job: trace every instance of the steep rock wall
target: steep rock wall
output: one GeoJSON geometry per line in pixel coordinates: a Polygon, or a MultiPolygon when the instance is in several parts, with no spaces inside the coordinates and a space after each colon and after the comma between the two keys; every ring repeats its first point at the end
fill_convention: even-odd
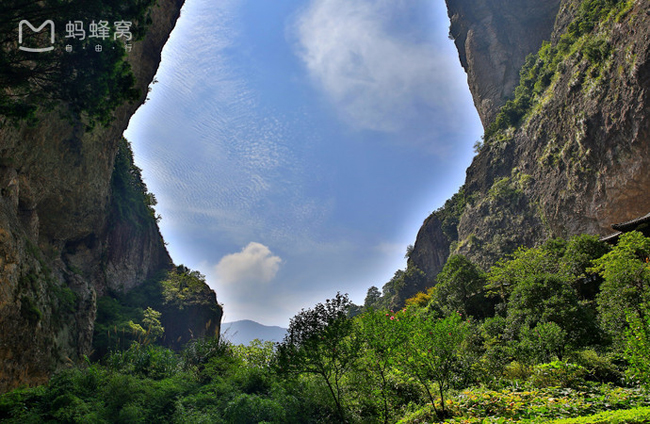
{"type": "Polygon", "coordinates": [[[115,201],[111,192],[111,177],[119,140],[135,110],[144,102],[148,88],[158,67],[161,51],[179,16],[183,0],[159,0],[151,12],[152,23],[144,39],[134,43],[128,58],[142,96],[138,103],[119,106],[111,124],[88,132],[82,123],[62,119],[59,111],[41,113],[35,126],[3,126],[0,130],[0,376],[0,393],[22,384],[41,384],[58,368],[75,362],[90,352],[96,309],[96,298],[111,290],[128,290],[172,264],[155,221],[146,219],[139,222],[120,221],[114,217],[115,201]]]}
{"type": "Polygon", "coordinates": [[[527,55],[536,52],[540,47],[543,40],[549,40],[561,0],[446,0],[450,22],[450,35],[454,40],[459,53],[461,63],[468,76],[468,83],[484,127],[491,123],[499,110],[512,95],[519,82],[519,71],[527,55]]]}
{"type": "MultiPolygon", "coordinates": [[[[412,256],[413,264],[426,272],[431,283],[440,269],[440,257],[455,253],[464,254],[487,270],[497,259],[521,245],[532,246],[551,237],[567,237],[578,233],[605,234],[611,232],[611,224],[644,215],[650,210],[650,198],[644,189],[650,183],[648,174],[650,142],[650,4],[643,0],[619,2],[624,12],[607,17],[563,55],[549,84],[517,126],[499,130],[486,139],[485,144],[468,169],[464,187],[465,199],[461,212],[455,216],[457,237],[453,240],[440,238],[441,230],[440,220],[430,217],[419,233],[412,256]]],[[[549,38],[557,44],[578,14],[581,0],[568,0],[560,5],[554,31],[549,38]]],[[[434,212],[434,217],[445,215],[445,210],[434,212]]],[[[468,28],[476,22],[460,22],[468,28]]],[[[476,97],[480,87],[473,90],[476,97]]]]}

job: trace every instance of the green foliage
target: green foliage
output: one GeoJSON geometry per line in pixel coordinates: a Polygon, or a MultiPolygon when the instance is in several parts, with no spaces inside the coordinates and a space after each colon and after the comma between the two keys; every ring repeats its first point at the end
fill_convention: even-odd
{"type": "Polygon", "coordinates": [[[507,332],[515,338],[525,339],[530,338],[530,334],[522,334],[528,329],[532,330],[537,336],[534,344],[540,344],[550,349],[552,353],[561,358],[562,354],[561,349],[551,349],[553,338],[563,340],[562,346],[583,346],[591,341],[590,339],[597,330],[589,319],[590,315],[588,311],[579,301],[574,291],[568,282],[556,275],[548,274],[546,275],[534,275],[527,277],[516,286],[508,302],[507,315],[507,332]],[[545,329],[537,328],[546,325],[545,329]],[[549,325],[554,322],[555,326],[549,325]]]}
{"type": "Polygon", "coordinates": [[[436,319],[417,309],[410,308],[395,314],[393,321],[395,326],[395,330],[408,335],[404,342],[404,348],[398,352],[397,359],[400,368],[418,381],[426,392],[432,404],[436,404],[430,386],[430,382],[435,382],[441,399],[440,410],[434,408],[440,417],[446,416],[445,393],[453,384],[457,376],[459,367],[462,363],[460,356],[460,348],[468,333],[467,323],[463,322],[459,314],[453,314],[443,319],[436,319]]]}
{"type": "Polygon", "coordinates": [[[562,419],[553,421],[552,424],[641,424],[650,422],[650,407],[641,407],[627,410],[617,411],[609,411],[600,413],[585,417],[562,419]]]}
{"type": "Polygon", "coordinates": [[[562,358],[565,350],[567,333],[557,324],[551,321],[537,324],[532,330],[527,324],[521,327],[518,335],[519,339],[515,350],[517,358],[530,362],[545,362],[562,358]]]}
{"type": "Polygon", "coordinates": [[[228,404],[224,412],[226,421],[231,423],[254,424],[262,422],[285,422],[286,418],[284,408],[273,400],[264,398],[257,395],[240,394],[228,404]]]}
{"type": "MultiPolygon", "coordinates": [[[[449,423],[471,423],[476,424],[518,422],[527,423],[554,422],[566,422],[553,420],[586,415],[591,419],[591,415],[601,411],[610,411],[626,410],[635,406],[648,406],[647,393],[636,390],[600,386],[595,388],[585,388],[578,390],[568,388],[554,387],[545,388],[513,387],[497,391],[484,388],[475,388],[461,391],[448,400],[448,407],[454,418],[443,421],[449,423]]],[[[398,422],[404,424],[428,422],[440,422],[429,404],[407,415],[398,422]]],[[[603,412],[603,416],[616,416],[616,414],[603,412]]],[[[577,422],[592,423],[587,418],[577,422]]],[[[626,415],[625,411],[619,411],[619,415],[626,415]]]]}
{"type": "Polygon", "coordinates": [[[149,344],[142,344],[135,342],[126,350],[112,353],[104,360],[109,368],[129,375],[134,375],[157,380],[163,379],[172,374],[180,366],[180,362],[177,356],[170,350],[162,347],[149,344]]]}
{"type": "Polygon", "coordinates": [[[578,9],[575,20],[568,25],[568,31],[554,44],[545,41],[536,55],[528,55],[520,72],[520,85],[515,89],[514,98],[504,105],[493,123],[489,125],[485,132],[485,140],[491,140],[499,131],[504,131],[511,127],[518,127],[534,107],[541,102],[548,88],[557,77],[564,69],[563,63],[568,56],[578,53],[583,54],[592,65],[598,68],[611,56],[611,47],[607,39],[594,37],[593,33],[596,28],[612,16],[621,13],[630,7],[629,2],[624,0],[583,0],[578,9]]]}
{"type": "MultiPolygon", "coordinates": [[[[649,382],[648,308],[644,301],[644,281],[650,242],[634,233],[621,237],[619,245],[610,251],[594,237],[580,236],[567,241],[554,239],[536,248],[519,250],[511,258],[500,261],[488,274],[488,285],[503,298],[494,316],[477,314],[470,318],[473,293],[481,293],[487,277],[466,258],[451,257],[436,286],[423,295],[430,304],[419,302],[398,311],[373,308],[371,304],[383,301],[376,290],[371,290],[363,312],[351,318],[349,297],[340,294],[294,316],[283,343],[255,341],[248,346],[235,346],[217,339],[193,340],[178,354],[149,342],[132,342],[138,334],[160,335],[162,318],[153,306],[190,305],[203,293],[202,276],[182,266],[127,293],[98,300],[99,331],[136,328],[127,347],[118,345],[99,363],[58,373],[45,387],[17,390],[0,397],[0,421],[14,423],[67,422],[118,422],[223,423],[428,422],[475,423],[540,422],[650,406],[648,392],[641,386],[649,382]],[[599,340],[593,306],[600,281],[620,285],[618,291],[636,287],[639,304],[630,303],[631,297],[623,297],[620,308],[628,322],[624,330],[625,354],[599,340]],[[597,270],[603,280],[592,278],[597,270]]],[[[634,411],[586,418],[597,420],[635,419],[634,411]]],[[[402,281],[408,270],[399,275],[402,281]]]]}
{"type": "Polygon", "coordinates": [[[275,343],[268,341],[262,341],[258,339],[255,339],[250,342],[248,346],[241,345],[233,346],[232,348],[233,354],[241,360],[241,361],[249,366],[262,369],[271,366],[275,352],[275,343]]]}
{"type": "Polygon", "coordinates": [[[592,349],[587,349],[573,352],[569,355],[572,362],[585,368],[588,372],[587,379],[601,383],[617,383],[621,382],[623,376],[619,367],[615,364],[610,356],[601,355],[592,349]]]}
{"type": "Polygon", "coordinates": [[[643,312],[641,317],[632,313],[627,315],[629,324],[629,328],[625,330],[626,346],[625,353],[630,365],[628,373],[632,378],[638,381],[647,387],[650,387],[650,311],[645,303],[641,308],[643,312]]]}
{"type": "Polygon", "coordinates": [[[574,348],[599,342],[599,330],[594,326],[596,310],[592,302],[598,289],[599,278],[594,277],[590,268],[591,261],[600,257],[609,249],[594,236],[575,236],[567,242],[561,239],[551,240],[536,248],[527,249],[521,248],[508,258],[499,260],[489,271],[487,288],[494,294],[499,296],[503,302],[498,308],[507,319],[504,326],[505,340],[516,341],[512,354],[523,360],[546,361],[563,355],[563,349],[552,348],[553,340],[563,340],[562,346],[574,348]],[[550,323],[554,323],[559,328],[554,328],[550,323]],[[537,329],[538,325],[546,326],[537,329]]]}
{"type": "Polygon", "coordinates": [[[410,262],[405,270],[400,270],[396,271],[392,279],[382,287],[382,296],[373,304],[369,304],[368,306],[379,309],[398,309],[406,304],[406,300],[417,293],[418,288],[424,288],[430,285],[425,274],[410,262]]]}
{"type": "Polygon", "coordinates": [[[152,341],[156,341],[162,337],[164,333],[164,329],[161,324],[160,319],[162,314],[160,312],[156,311],[149,307],[148,306],[144,313],[144,317],[142,321],[142,324],[146,330],[146,332],[152,341]]]}
{"type": "MultiPolygon", "coordinates": [[[[39,3],[23,0],[5,0],[3,4],[3,18],[0,24],[0,35],[3,41],[0,57],[0,86],[4,87],[0,94],[0,114],[14,120],[28,119],[34,121],[36,109],[42,108],[49,109],[61,104],[65,105],[71,116],[77,119],[86,116],[91,127],[97,122],[106,125],[112,120],[112,112],[126,101],[134,101],[141,95],[134,87],[135,79],[127,62],[123,43],[112,38],[100,41],[103,47],[103,54],[96,54],[93,47],[96,40],[77,41],[73,52],[65,52],[63,47],[71,41],[59,36],[53,52],[37,54],[26,53],[17,49],[16,29],[21,20],[26,19],[32,22],[42,22],[48,18],[59,24],[74,19],[88,23],[99,18],[112,22],[124,19],[133,22],[132,32],[137,39],[142,37],[150,20],[148,14],[154,0],[132,0],[128,2],[102,1],[48,0],[39,3]],[[70,10],[74,10],[74,16],[70,16],[70,10]]],[[[28,31],[24,36],[24,42],[29,46],[44,37],[28,31]]]]}
{"type": "Polygon", "coordinates": [[[364,302],[364,308],[369,309],[377,306],[381,298],[381,291],[375,286],[371,286],[368,290],[364,302]]]}
{"type": "Polygon", "coordinates": [[[105,355],[111,350],[127,349],[133,341],[138,340],[138,334],[134,332],[128,322],[140,322],[144,317],[143,308],[126,306],[117,299],[109,296],[105,296],[97,299],[97,314],[94,331],[93,341],[93,345],[95,352],[95,357],[99,358],[105,355]]]}
{"type": "Polygon", "coordinates": [[[37,304],[35,300],[28,296],[23,295],[20,299],[20,310],[22,317],[28,320],[31,325],[35,325],[41,320],[43,315],[37,304]]]}
{"type": "Polygon", "coordinates": [[[469,196],[465,192],[464,187],[461,187],[458,192],[448,199],[442,207],[431,214],[436,217],[441,223],[441,228],[450,241],[454,241],[458,240],[458,233],[457,228],[461,217],[469,200],[469,196]]]}
{"type": "Polygon", "coordinates": [[[141,169],[135,165],[130,142],[123,138],[119,141],[111,182],[114,212],[113,221],[127,222],[139,229],[152,225],[157,219],[154,208],[157,202],[154,195],[148,192],[146,184],[142,181],[141,169]]]}
{"type": "Polygon", "coordinates": [[[533,385],[540,388],[551,387],[560,387],[577,389],[584,386],[587,373],[585,368],[575,364],[558,361],[542,364],[533,367],[530,380],[533,385]]]}
{"type": "Polygon", "coordinates": [[[565,250],[566,242],[558,239],[549,241],[537,248],[528,249],[521,247],[507,258],[500,259],[490,270],[487,278],[488,282],[487,287],[493,293],[500,296],[504,300],[508,299],[512,291],[520,281],[532,275],[539,274],[564,274],[559,264],[565,250]]]}
{"type": "Polygon", "coordinates": [[[398,351],[403,348],[405,342],[408,337],[408,333],[396,330],[400,327],[395,325],[395,316],[381,311],[370,309],[356,320],[357,333],[362,345],[363,352],[360,359],[359,368],[363,370],[364,382],[360,385],[368,395],[367,399],[374,401],[374,407],[380,420],[386,423],[390,421],[400,401],[398,394],[395,389],[395,379],[393,370],[397,363],[398,351]]]}
{"type": "Polygon", "coordinates": [[[484,288],[486,281],[486,276],[484,272],[464,256],[460,255],[452,255],[447,261],[443,269],[436,277],[438,283],[431,292],[433,306],[441,311],[446,316],[456,313],[482,318],[491,315],[490,304],[484,296],[484,288]]]}
{"type": "Polygon", "coordinates": [[[111,350],[123,350],[129,348],[131,342],[136,341],[143,344],[147,344],[162,340],[164,345],[179,350],[188,339],[182,339],[182,343],[177,342],[178,336],[171,338],[168,334],[174,334],[174,318],[183,311],[199,305],[203,308],[219,308],[214,302],[214,294],[206,283],[204,275],[180,265],[168,271],[161,273],[126,293],[118,293],[112,292],[98,300],[98,308],[93,343],[95,353],[94,358],[100,358],[111,350]]]}
{"type": "Polygon", "coordinates": [[[627,326],[627,314],[633,314],[639,317],[645,318],[645,311],[641,306],[650,300],[650,266],[648,262],[650,255],[650,240],[637,232],[622,234],[617,245],[608,253],[594,262],[593,272],[598,272],[604,278],[598,298],[598,307],[600,314],[600,322],[604,329],[609,332],[611,336],[620,341],[620,337],[627,326]]]}
{"type": "Polygon", "coordinates": [[[161,281],[164,304],[174,306],[181,310],[192,305],[197,304],[204,303],[209,296],[211,290],[205,281],[205,276],[198,271],[193,271],[183,265],[179,265],[168,273],[166,278],[161,281]]]}
{"type": "Polygon", "coordinates": [[[281,372],[297,374],[308,373],[320,377],[327,386],[337,409],[339,417],[343,422],[347,419],[344,410],[342,381],[345,375],[351,370],[358,355],[358,341],[355,337],[351,337],[353,329],[352,319],[348,318],[347,311],[351,303],[347,295],[338,294],[332,299],[327,299],[325,303],[318,304],[312,309],[303,310],[291,320],[285,337],[278,347],[278,367],[281,372]]]}
{"type": "Polygon", "coordinates": [[[512,181],[510,177],[503,177],[495,181],[489,190],[488,195],[488,199],[492,201],[505,201],[513,204],[517,202],[521,193],[521,191],[516,185],[514,181],[512,181]]]}

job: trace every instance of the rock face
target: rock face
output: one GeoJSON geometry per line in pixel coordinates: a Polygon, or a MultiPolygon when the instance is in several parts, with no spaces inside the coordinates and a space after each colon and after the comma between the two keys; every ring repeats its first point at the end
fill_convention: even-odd
{"type": "MultiPolygon", "coordinates": [[[[130,222],[112,218],[116,205],[111,190],[111,178],[118,144],[131,116],[145,98],[144,94],[138,104],[124,104],[115,113],[115,120],[107,127],[98,127],[88,133],[82,124],[62,119],[56,111],[38,116],[38,125],[18,127],[4,126],[0,131],[0,364],[0,393],[23,384],[31,385],[46,381],[53,371],[78,360],[90,352],[96,309],[96,298],[111,290],[129,290],[156,273],[172,265],[155,221],[130,222]]],[[[159,0],[151,13],[152,23],[145,38],[133,44],[129,59],[140,91],[146,93],[160,62],[160,53],[179,15],[183,0],[159,0]]]]}
{"type": "Polygon", "coordinates": [[[474,102],[485,127],[492,122],[501,107],[512,94],[519,81],[519,71],[527,55],[536,52],[544,40],[549,40],[560,4],[560,0],[446,0],[451,25],[450,32],[458,49],[461,63],[468,75],[468,83],[474,98],[474,102]]]}
{"type": "MultiPolygon", "coordinates": [[[[456,213],[444,207],[427,219],[418,236],[411,259],[412,264],[425,271],[431,283],[442,268],[441,258],[453,253],[464,254],[487,270],[497,259],[521,245],[532,246],[552,237],[566,237],[580,233],[611,234],[611,224],[645,215],[650,209],[650,197],[644,190],[650,183],[650,73],[650,3],[644,0],[619,2],[618,10],[604,17],[591,28],[580,20],[582,0],[565,0],[558,6],[557,1],[527,2],[501,6],[515,10],[504,14],[517,16],[520,7],[530,7],[532,21],[525,25],[513,25],[512,19],[496,16],[496,2],[448,0],[452,28],[477,106],[485,124],[492,123],[496,107],[514,91],[510,69],[519,69],[525,51],[510,51],[508,43],[515,43],[527,26],[531,32],[546,34],[552,49],[563,43],[569,46],[559,58],[553,72],[546,75],[546,87],[536,94],[531,107],[516,125],[502,127],[487,136],[483,147],[467,171],[462,207],[456,213]],[[441,218],[451,213],[456,223],[454,237],[443,237],[441,218]],[[477,44],[471,38],[480,31],[494,34],[486,44],[477,44]],[[587,28],[585,35],[569,37],[570,28],[587,28]],[[495,71],[495,58],[499,58],[500,67],[495,71]],[[558,16],[548,16],[555,9],[558,16]]],[[[530,39],[523,44],[534,46],[539,41],[530,39]]]]}
{"type": "MultiPolygon", "coordinates": [[[[449,249],[453,240],[443,232],[441,219],[435,214],[433,214],[426,219],[418,233],[414,247],[409,259],[415,265],[428,276],[434,276],[441,271],[449,255],[449,249]]],[[[418,287],[417,291],[423,290],[427,287],[418,287]]]]}

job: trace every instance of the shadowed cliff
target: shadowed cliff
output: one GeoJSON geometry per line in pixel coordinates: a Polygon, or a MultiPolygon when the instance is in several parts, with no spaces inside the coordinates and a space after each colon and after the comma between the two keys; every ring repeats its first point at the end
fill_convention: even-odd
{"type": "MultiPolygon", "coordinates": [[[[142,104],[160,61],[160,53],[179,16],[183,0],[160,0],[151,8],[140,7],[147,2],[122,2],[114,13],[141,12],[140,21],[134,21],[134,32],[141,32],[119,68],[108,68],[112,74],[97,74],[95,69],[80,62],[85,56],[64,56],[60,48],[49,57],[56,66],[47,64],[49,59],[27,60],[17,53],[16,39],[4,45],[8,57],[14,55],[19,66],[10,67],[3,62],[3,82],[13,84],[3,92],[0,122],[0,358],[0,392],[25,384],[30,385],[45,382],[55,370],[78,361],[91,350],[97,298],[109,292],[126,292],[172,266],[153,213],[133,213],[120,188],[115,185],[116,159],[124,130],[136,109],[142,104]],[[96,78],[97,85],[107,84],[103,97],[85,99],[87,95],[103,88],[92,86],[96,78]],[[79,84],[58,85],[58,80],[74,77],[79,84]]],[[[26,16],[41,16],[46,7],[49,13],[70,11],[70,5],[53,0],[36,4],[14,0],[4,3],[2,15],[13,34],[15,23],[26,16]]],[[[213,328],[197,330],[193,335],[218,334],[220,309],[214,298],[213,328]]],[[[121,60],[116,53],[110,53],[100,60],[121,60]]],[[[80,4],[79,14],[94,2],[80,4]]]]}

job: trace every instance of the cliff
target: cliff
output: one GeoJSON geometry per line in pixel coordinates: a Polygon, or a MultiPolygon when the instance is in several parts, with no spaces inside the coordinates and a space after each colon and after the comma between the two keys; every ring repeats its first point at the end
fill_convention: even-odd
{"type": "Polygon", "coordinates": [[[611,224],[645,215],[650,209],[650,196],[645,192],[649,182],[650,116],[650,4],[644,0],[617,1],[575,0],[509,3],[485,0],[448,0],[452,29],[473,97],[486,128],[485,142],[471,164],[462,191],[426,220],[417,237],[408,265],[425,271],[430,286],[450,254],[461,253],[487,270],[498,258],[521,246],[533,246],[549,238],[585,233],[606,235],[611,232],[611,224]]]}
{"type": "Polygon", "coordinates": [[[519,82],[519,71],[527,55],[536,51],[541,47],[542,41],[550,39],[554,23],[561,0],[521,0],[516,2],[504,0],[446,0],[450,22],[450,34],[459,52],[460,61],[468,76],[468,84],[474,96],[475,105],[485,126],[492,122],[499,110],[513,93],[519,82]]]}
{"type": "MultiPolygon", "coordinates": [[[[75,110],[73,103],[62,102],[52,107],[38,109],[30,122],[21,121],[15,126],[6,118],[0,119],[0,360],[0,393],[22,384],[31,385],[45,382],[54,371],[68,364],[77,362],[91,351],[97,298],[110,292],[126,292],[163,270],[171,269],[172,264],[153,215],[124,213],[124,200],[115,186],[116,158],[122,134],[135,110],[144,102],[148,88],[158,67],[161,51],[179,16],[183,0],[160,0],[149,11],[150,23],[145,36],[132,44],[133,50],[127,55],[140,96],[131,103],[123,102],[112,111],[112,121],[104,126],[97,124],[91,127],[82,115],[68,113],[75,110]]],[[[194,334],[218,333],[221,311],[215,300],[211,327],[197,330],[194,334]]]]}

